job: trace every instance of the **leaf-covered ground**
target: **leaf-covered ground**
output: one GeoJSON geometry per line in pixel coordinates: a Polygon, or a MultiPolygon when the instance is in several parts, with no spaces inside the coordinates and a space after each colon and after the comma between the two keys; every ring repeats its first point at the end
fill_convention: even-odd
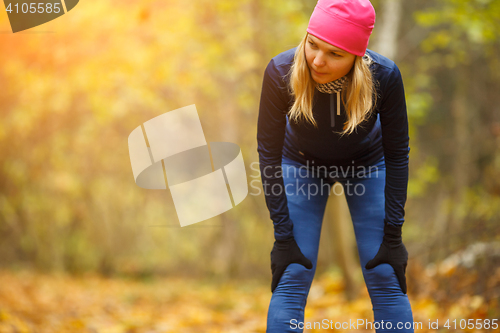
{"type": "MultiPolygon", "coordinates": [[[[2,271],[0,275],[0,332],[49,332],[53,333],[66,332],[132,333],[189,332],[265,332],[267,309],[271,295],[269,286],[247,281],[243,283],[236,281],[222,284],[182,279],[155,279],[145,282],[122,279],[109,279],[96,276],[72,277],[64,275],[46,275],[38,273],[2,271]]],[[[358,319],[373,320],[370,300],[365,290],[358,299],[348,303],[343,296],[342,279],[326,274],[315,278],[306,309],[306,322],[321,321],[325,319],[340,323],[358,319]]],[[[410,295],[415,321],[421,321],[424,327],[414,332],[483,332],[488,330],[443,328],[446,319],[456,320],[473,318],[482,320],[487,319],[493,304],[486,304],[480,296],[463,296],[452,307],[441,307],[428,297],[421,299],[410,295]],[[439,320],[440,330],[428,329],[428,319],[439,320]]],[[[374,330],[339,328],[338,332],[374,332],[374,330]]],[[[306,329],[305,332],[320,332],[328,329],[306,329]]]]}

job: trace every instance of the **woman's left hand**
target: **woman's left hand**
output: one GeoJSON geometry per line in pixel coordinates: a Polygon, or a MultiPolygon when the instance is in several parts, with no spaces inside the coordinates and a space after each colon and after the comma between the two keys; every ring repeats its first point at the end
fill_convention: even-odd
{"type": "Polygon", "coordinates": [[[366,269],[371,269],[383,263],[386,263],[392,266],[395,272],[402,290],[405,295],[407,291],[406,279],[405,275],[408,259],[408,253],[402,241],[401,230],[402,226],[396,226],[385,222],[383,241],[378,252],[373,259],[368,262],[365,266],[366,269]]]}

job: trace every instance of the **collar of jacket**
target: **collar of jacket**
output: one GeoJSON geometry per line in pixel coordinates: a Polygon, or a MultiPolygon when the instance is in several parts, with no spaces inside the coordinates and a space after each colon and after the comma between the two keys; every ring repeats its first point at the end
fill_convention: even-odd
{"type": "Polygon", "coordinates": [[[323,93],[332,94],[337,93],[341,91],[346,80],[347,80],[347,76],[344,76],[334,81],[329,82],[316,85],[316,89],[321,92],[323,93]]]}

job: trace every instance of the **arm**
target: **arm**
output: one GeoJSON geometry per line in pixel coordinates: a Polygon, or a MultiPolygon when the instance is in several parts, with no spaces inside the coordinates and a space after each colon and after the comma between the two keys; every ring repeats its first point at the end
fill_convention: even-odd
{"type": "Polygon", "coordinates": [[[262,182],[265,195],[266,204],[269,210],[271,218],[274,224],[274,231],[276,240],[284,240],[292,237],[293,223],[290,219],[281,171],[282,151],[284,139],[286,123],[286,113],[288,110],[288,104],[285,94],[286,90],[280,75],[272,59],[266,68],[264,76],[260,104],[257,135],[259,159],[262,182]]]}
{"type": "Polygon", "coordinates": [[[385,208],[384,231],[383,241],[376,256],[365,265],[365,269],[371,269],[383,263],[388,263],[393,267],[403,293],[407,294],[407,287],[405,274],[408,260],[408,253],[402,241],[402,226],[404,222],[404,207],[407,195],[409,152],[408,119],[402,78],[399,70],[396,65],[389,75],[381,103],[380,115],[382,130],[383,145],[386,165],[385,208]]]}
{"type": "Polygon", "coordinates": [[[290,217],[281,169],[282,155],[286,124],[286,113],[288,109],[286,86],[272,59],[265,70],[260,104],[257,137],[261,176],[265,195],[266,204],[269,210],[274,226],[275,243],[271,252],[271,261],[272,279],[271,290],[273,294],[287,266],[292,263],[298,263],[311,270],[313,266],[311,261],[302,254],[293,236],[293,223],[290,217]]]}
{"type": "Polygon", "coordinates": [[[402,78],[399,69],[395,66],[389,75],[381,103],[380,116],[382,131],[382,139],[386,164],[385,208],[385,222],[395,226],[402,226],[404,222],[404,208],[407,197],[407,189],[409,173],[409,146],[408,121],[404,89],[402,78]]]}

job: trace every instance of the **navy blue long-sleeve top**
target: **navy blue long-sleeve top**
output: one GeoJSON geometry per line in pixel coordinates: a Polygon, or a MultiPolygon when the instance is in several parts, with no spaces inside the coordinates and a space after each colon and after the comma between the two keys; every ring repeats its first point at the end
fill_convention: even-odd
{"type": "Polygon", "coordinates": [[[287,114],[294,102],[294,96],[288,93],[289,71],[294,59],[296,47],[273,57],[265,69],[260,103],[257,138],[261,177],[263,183],[266,203],[274,226],[275,238],[283,240],[292,237],[293,223],[289,215],[285,191],[269,191],[276,184],[284,188],[283,179],[280,173],[282,156],[304,163],[308,160],[316,166],[357,167],[372,165],[385,156],[386,170],[385,201],[385,221],[394,225],[402,225],[404,221],[404,208],[407,197],[409,150],[408,121],[404,89],[401,73],[393,61],[369,49],[365,52],[373,59],[371,68],[378,95],[375,111],[352,134],[340,136],[347,118],[342,102],[338,111],[336,108],[338,95],[328,94],[315,90],[313,109],[313,116],[317,123],[317,128],[305,120],[296,123],[288,120],[287,114]]]}

